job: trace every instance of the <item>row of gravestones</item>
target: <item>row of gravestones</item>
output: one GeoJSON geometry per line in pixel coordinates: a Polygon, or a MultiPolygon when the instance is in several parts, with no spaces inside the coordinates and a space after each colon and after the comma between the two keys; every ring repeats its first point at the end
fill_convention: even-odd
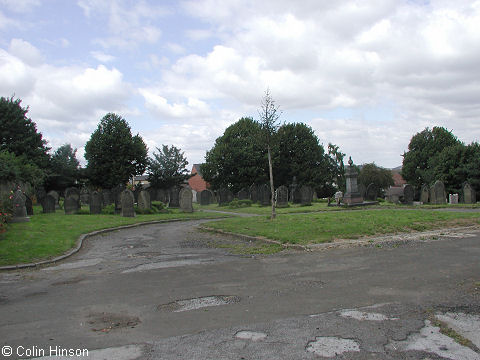
{"type": "MultiPolygon", "coordinates": [[[[428,185],[424,184],[421,189],[420,197],[420,201],[424,203],[439,204],[445,204],[447,197],[444,184],[438,179],[431,188],[428,185]]],[[[468,204],[472,204],[476,203],[476,192],[471,185],[466,181],[462,186],[462,202],[468,204]]]]}
{"type": "MultiPolygon", "coordinates": [[[[289,189],[285,184],[276,189],[275,195],[277,207],[288,206],[288,202],[289,200],[295,204],[310,205],[313,199],[313,190],[310,186],[292,187],[289,189]]],[[[243,188],[238,192],[236,198],[239,200],[250,200],[254,203],[259,203],[262,205],[266,206],[271,204],[271,193],[270,186],[266,184],[258,185],[252,184],[249,189],[243,188]]],[[[234,194],[229,189],[223,188],[218,190],[216,195],[208,189],[201,191],[198,198],[201,205],[208,205],[216,202],[220,205],[226,204],[234,200],[234,194]]]]}

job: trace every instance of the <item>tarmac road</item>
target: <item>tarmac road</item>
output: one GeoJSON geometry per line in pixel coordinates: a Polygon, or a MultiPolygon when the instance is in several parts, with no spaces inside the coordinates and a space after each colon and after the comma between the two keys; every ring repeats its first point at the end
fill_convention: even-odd
{"type": "Polygon", "coordinates": [[[88,350],[88,359],[315,359],[322,358],[359,359],[480,359],[480,234],[472,229],[453,237],[442,237],[391,245],[330,249],[319,252],[289,251],[267,256],[237,256],[211,245],[239,241],[198,231],[196,227],[202,220],[151,225],[117,231],[90,238],[79,253],[60,263],[38,269],[0,272],[0,345],[5,359],[46,357],[88,350]],[[472,342],[469,347],[460,345],[438,331],[438,319],[472,342]]]}

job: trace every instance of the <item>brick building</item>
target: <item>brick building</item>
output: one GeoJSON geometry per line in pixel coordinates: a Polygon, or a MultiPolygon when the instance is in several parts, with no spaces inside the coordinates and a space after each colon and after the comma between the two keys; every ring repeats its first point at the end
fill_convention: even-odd
{"type": "Polygon", "coordinates": [[[192,168],[191,174],[194,175],[188,181],[189,186],[196,192],[200,192],[210,187],[210,186],[203,178],[200,169],[200,165],[202,164],[194,164],[192,168]]]}

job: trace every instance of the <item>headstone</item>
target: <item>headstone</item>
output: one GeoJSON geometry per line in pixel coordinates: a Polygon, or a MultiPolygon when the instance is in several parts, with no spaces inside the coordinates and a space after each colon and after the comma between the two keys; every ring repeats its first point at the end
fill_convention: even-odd
{"type": "Polygon", "coordinates": [[[151,209],[151,200],[149,191],[143,190],[139,192],[138,196],[138,200],[137,202],[138,208],[143,209],[151,209]]]}
{"type": "Polygon", "coordinates": [[[77,214],[79,209],[79,201],[75,196],[71,195],[67,197],[66,197],[64,201],[64,210],[66,215],[68,215],[77,214]]]}
{"type": "Polygon", "coordinates": [[[245,200],[249,199],[249,195],[247,190],[246,188],[242,188],[237,194],[237,199],[240,200],[245,200]]]}
{"type": "Polygon", "coordinates": [[[32,200],[28,195],[24,194],[26,199],[25,202],[26,211],[28,216],[30,216],[34,215],[33,210],[33,204],[32,200]]]}
{"type": "Polygon", "coordinates": [[[81,191],[80,192],[80,200],[81,204],[85,204],[85,205],[89,204],[90,198],[90,192],[87,187],[82,187],[81,191]]]}
{"type": "Polygon", "coordinates": [[[357,204],[359,203],[363,203],[364,199],[358,188],[357,181],[358,174],[353,166],[353,162],[350,156],[349,160],[348,165],[345,171],[346,185],[346,192],[343,198],[344,203],[351,205],[357,204]]]}
{"type": "MultiPolygon", "coordinates": [[[[144,190],[148,192],[150,197],[150,200],[153,201],[157,200],[157,189],[151,186],[149,187],[142,190],[144,190]]],[[[138,197],[139,193],[138,191],[136,201],[138,201],[138,197]]],[[[139,191],[143,189],[139,188],[138,187],[139,191]]]]}
{"type": "Polygon", "coordinates": [[[466,181],[463,185],[463,202],[467,204],[472,204],[476,203],[476,192],[471,185],[467,182],[466,181]]]}
{"type": "Polygon", "coordinates": [[[250,197],[250,201],[251,199],[252,203],[257,203],[258,201],[258,189],[256,185],[254,184],[252,184],[249,189],[250,197]]]}
{"type": "Polygon", "coordinates": [[[449,204],[458,204],[459,196],[458,194],[449,194],[449,204]]]}
{"type": "Polygon", "coordinates": [[[78,188],[72,187],[70,187],[65,190],[65,194],[64,198],[66,199],[68,197],[73,197],[78,201],[76,202],[80,202],[80,192],[78,188]]]}
{"type": "Polygon", "coordinates": [[[212,203],[213,203],[214,194],[209,190],[207,189],[200,192],[200,205],[208,205],[212,203]]]}
{"type": "Polygon", "coordinates": [[[413,186],[409,184],[404,184],[403,187],[403,198],[402,202],[405,204],[409,205],[413,205],[414,197],[414,191],[415,193],[413,186]]]}
{"type": "Polygon", "coordinates": [[[91,195],[89,201],[90,210],[90,214],[100,214],[102,209],[102,204],[103,200],[102,198],[102,194],[96,191],[94,191],[91,195]]]}
{"type": "Polygon", "coordinates": [[[366,188],[364,184],[360,183],[358,185],[358,191],[364,200],[366,197],[366,188]]]}
{"type": "Polygon", "coordinates": [[[57,192],[53,190],[51,191],[49,191],[47,195],[51,195],[50,196],[54,197],[55,201],[55,209],[60,209],[59,200],[59,196],[58,192],[57,192]]]}
{"type": "Polygon", "coordinates": [[[258,199],[261,205],[264,206],[271,205],[271,191],[270,186],[266,184],[263,184],[258,187],[258,199]]]}
{"type": "Polygon", "coordinates": [[[195,203],[197,203],[197,191],[196,191],[192,189],[192,194],[193,196],[192,201],[195,203]]]}
{"type": "Polygon", "coordinates": [[[156,195],[155,199],[156,201],[160,201],[165,204],[167,204],[169,201],[168,196],[168,192],[167,192],[163,189],[156,189],[156,195]]]}
{"type": "Polygon", "coordinates": [[[385,194],[385,200],[392,203],[399,203],[403,202],[403,198],[404,190],[403,186],[401,187],[396,187],[390,186],[387,190],[385,194]]]}
{"type": "Polygon", "coordinates": [[[138,203],[138,201],[139,193],[143,190],[145,190],[141,187],[137,187],[132,191],[134,195],[134,202],[137,203],[138,203]]]}
{"type": "Polygon", "coordinates": [[[133,217],[135,216],[134,205],[134,197],[133,193],[129,189],[125,189],[120,193],[121,203],[121,216],[126,217],[133,217]]]}
{"type": "Polygon", "coordinates": [[[45,199],[47,195],[47,194],[44,188],[43,187],[39,187],[38,189],[37,187],[36,194],[37,202],[38,204],[42,204],[45,199]]]}
{"type": "MultiPolygon", "coordinates": [[[[121,186],[118,186],[113,189],[112,188],[112,193],[114,201],[115,207],[115,214],[121,214],[122,212],[122,194],[125,189],[125,188],[121,186]]],[[[133,197],[133,192],[132,195],[133,197]]]]}
{"type": "Polygon", "coordinates": [[[173,186],[173,187],[169,189],[169,207],[173,208],[177,208],[180,206],[179,201],[179,196],[180,188],[177,186],[173,186]]]}
{"type": "Polygon", "coordinates": [[[113,203],[112,194],[111,190],[107,189],[103,189],[101,193],[102,195],[103,206],[107,206],[112,204],[113,203]]]}
{"type": "Polygon", "coordinates": [[[427,204],[429,201],[429,193],[430,195],[429,186],[425,184],[421,187],[420,201],[424,204],[427,204]]]}
{"type": "Polygon", "coordinates": [[[290,202],[297,204],[301,203],[301,198],[300,189],[298,186],[296,176],[294,176],[293,179],[292,183],[290,186],[289,190],[290,198],[290,202]]]}
{"type": "Polygon", "coordinates": [[[229,189],[223,188],[219,190],[218,191],[218,201],[219,205],[223,205],[229,203],[233,200],[233,194],[229,189]]]}
{"type": "Polygon", "coordinates": [[[25,204],[26,198],[22,191],[23,190],[18,189],[14,194],[12,199],[13,205],[13,211],[12,218],[9,222],[27,222],[30,220],[27,216],[27,212],[25,204]]]}
{"type": "Polygon", "coordinates": [[[446,202],[446,197],[445,188],[443,182],[439,180],[437,180],[431,188],[430,195],[430,203],[435,204],[445,204],[446,202]]]}
{"type": "Polygon", "coordinates": [[[192,190],[189,188],[184,188],[180,190],[179,197],[180,209],[184,212],[189,213],[193,212],[192,200],[193,198],[192,190]]]}
{"type": "Polygon", "coordinates": [[[277,207],[283,207],[288,206],[288,188],[284,185],[283,185],[276,189],[276,203],[277,207]]]}
{"type": "Polygon", "coordinates": [[[55,203],[56,201],[54,197],[50,195],[46,195],[46,196],[41,204],[43,209],[43,213],[55,213],[55,203]]]}
{"type": "Polygon", "coordinates": [[[371,183],[367,186],[366,191],[366,197],[365,195],[366,200],[371,201],[376,201],[377,197],[377,186],[373,183],[371,183]]]}
{"type": "Polygon", "coordinates": [[[337,205],[341,205],[340,204],[342,201],[343,197],[343,193],[341,191],[337,191],[334,196],[335,197],[335,201],[337,205]]]}
{"type": "Polygon", "coordinates": [[[300,189],[301,201],[301,205],[311,205],[313,196],[313,189],[309,186],[303,185],[300,189]]]}

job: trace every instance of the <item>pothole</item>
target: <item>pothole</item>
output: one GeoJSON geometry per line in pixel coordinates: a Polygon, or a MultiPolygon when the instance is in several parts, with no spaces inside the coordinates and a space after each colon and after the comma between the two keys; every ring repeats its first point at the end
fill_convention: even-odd
{"type": "Polygon", "coordinates": [[[266,334],[262,332],[257,332],[245,330],[240,330],[242,331],[238,331],[235,335],[235,338],[242,340],[259,341],[261,341],[267,338],[267,334],[266,334]]]}
{"type": "Polygon", "coordinates": [[[75,284],[85,280],[85,277],[83,276],[78,276],[76,277],[62,281],[60,281],[50,284],[53,286],[66,285],[75,284]]]}
{"type": "Polygon", "coordinates": [[[141,322],[139,318],[125,315],[121,315],[109,313],[98,313],[89,315],[89,319],[88,324],[90,324],[92,328],[92,331],[97,331],[107,333],[111,331],[116,329],[127,328],[133,328],[141,322]]]}
{"type": "Polygon", "coordinates": [[[179,300],[166,304],[159,305],[157,308],[159,311],[180,312],[194,310],[202,308],[209,307],[224,305],[240,302],[240,298],[237,296],[213,295],[215,296],[209,296],[189,299],[179,300]]]}
{"type": "Polygon", "coordinates": [[[379,313],[371,313],[355,310],[344,310],[340,312],[340,316],[344,318],[350,318],[355,319],[361,321],[381,321],[394,320],[398,320],[398,318],[391,318],[379,313]]]}
{"type": "Polygon", "coordinates": [[[342,354],[346,352],[359,352],[360,350],[359,344],[355,341],[351,339],[345,339],[337,337],[316,337],[314,341],[312,341],[307,344],[306,351],[313,353],[322,357],[332,358],[342,354]]]}

